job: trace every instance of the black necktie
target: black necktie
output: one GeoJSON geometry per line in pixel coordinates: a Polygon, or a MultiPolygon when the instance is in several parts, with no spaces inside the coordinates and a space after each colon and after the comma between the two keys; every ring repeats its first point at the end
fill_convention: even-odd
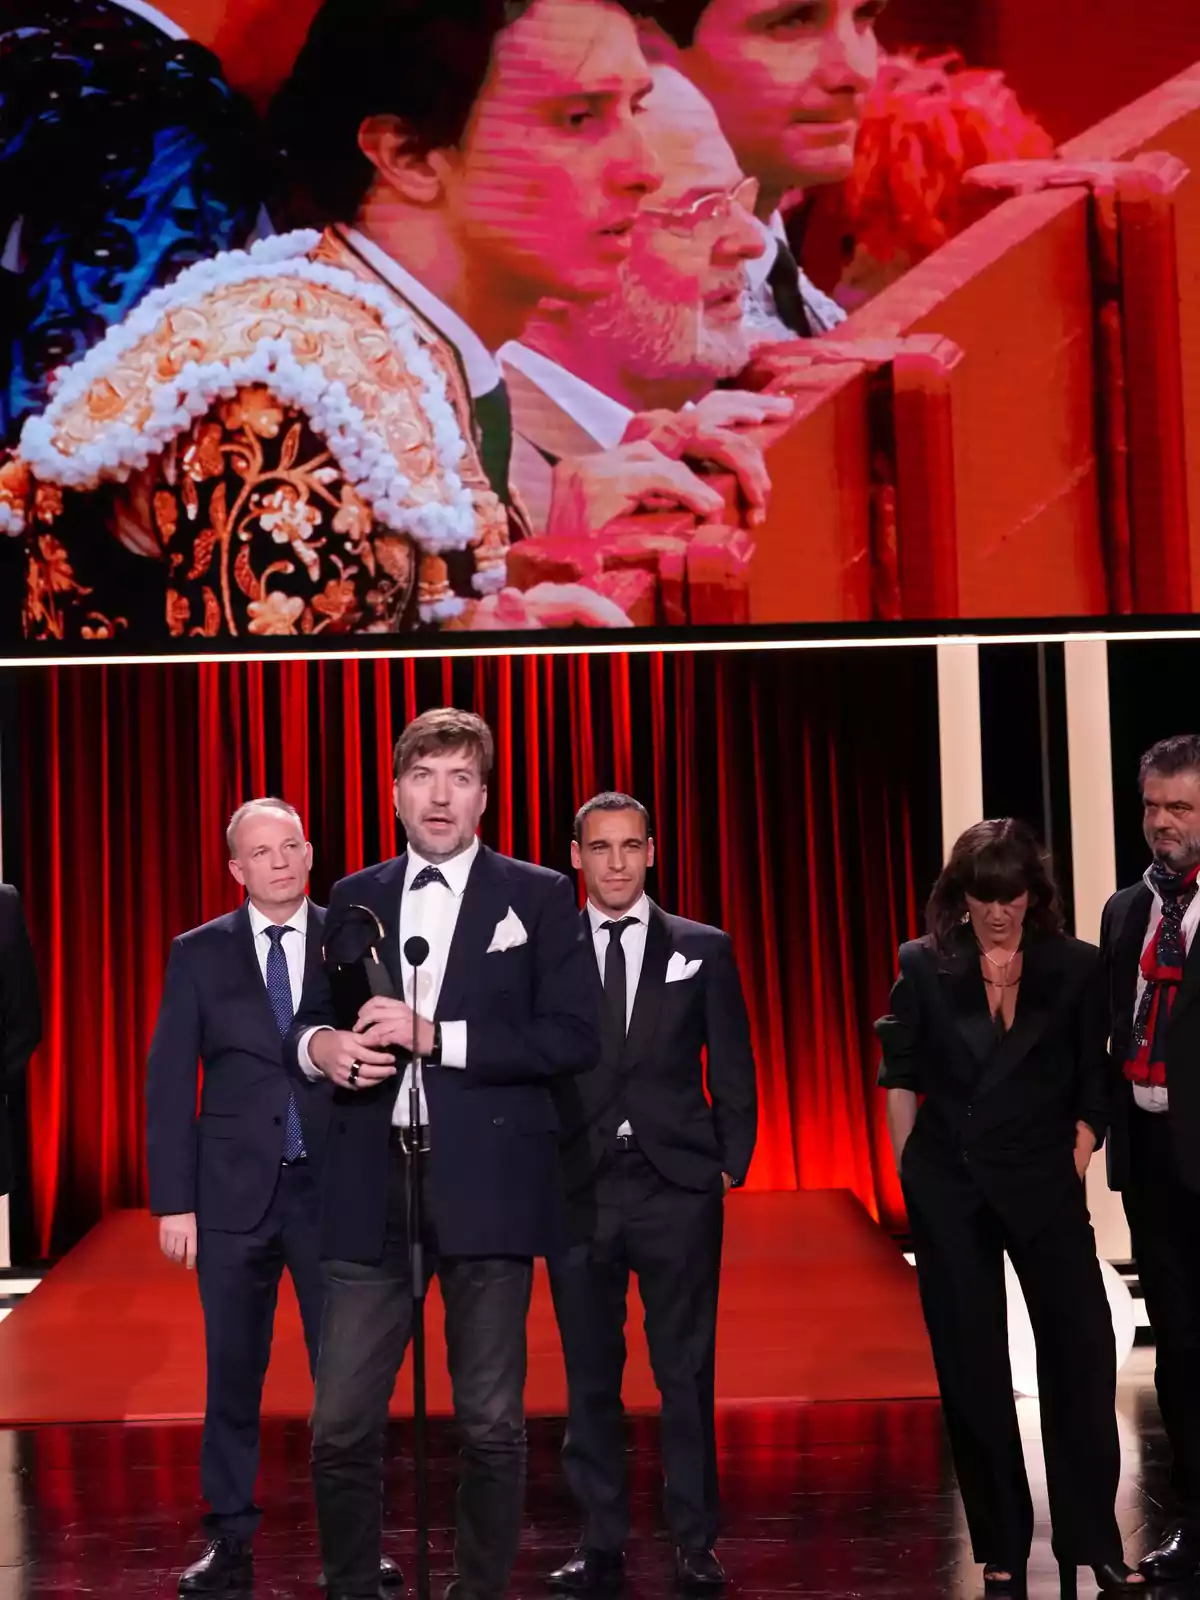
{"type": "Polygon", "coordinates": [[[620,1042],[625,1039],[627,1031],[627,985],[626,962],[621,940],[623,931],[637,920],[627,917],[618,921],[605,921],[601,927],[608,933],[609,941],[605,958],[603,986],[606,1033],[613,1041],[620,1042]]]}
{"type": "Polygon", "coordinates": [[[508,506],[511,499],[509,476],[513,439],[511,404],[505,383],[501,381],[491,390],[474,400],[474,413],[479,435],[479,448],[481,464],[491,487],[503,505],[508,506]]]}
{"type": "Polygon", "coordinates": [[[767,279],[777,316],[794,334],[809,338],[812,334],[800,286],[798,265],[788,246],[783,240],[778,240],[775,259],[767,279]]]}
{"type": "Polygon", "coordinates": [[[410,887],[412,891],[420,890],[430,884],[439,884],[444,887],[449,887],[447,881],[439,868],[430,864],[421,869],[415,877],[410,887]]]}

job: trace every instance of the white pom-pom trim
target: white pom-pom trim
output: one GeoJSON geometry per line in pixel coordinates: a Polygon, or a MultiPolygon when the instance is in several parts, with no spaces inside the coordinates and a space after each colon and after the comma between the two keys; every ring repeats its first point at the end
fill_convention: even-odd
{"type": "MultiPolygon", "coordinates": [[[[171,285],[154,291],[77,364],[64,371],[48,410],[27,420],[21,434],[19,452],[40,480],[68,489],[88,490],[107,480],[123,481],[142,469],[216,402],[249,385],[263,386],[281,403],[302,411],[325,441],[341,471],[385,527],[411,537],[429,554],[466,548],[475,534],[475,506],[458,472],[467,448],[443,378],[422,341],[410,312],[382,288],[361,282],[347,271],[306,259],[322,236],[310,230],[263,239],[245,251],[228,252],[190,267],[171,285]],[[56,448],[53,437],[65,412],[155,329],[166,314],[195,305],[216,289],[271,277],[293,278],[351,296],[377,316],[418,385],[422,408],[430,427],[448,503],[414,503],[412,482],[401,472],[385,440],[350,399],[345,386],[317,365],[301,365],[287,339],[264,340],[249,357],[186,365],[178,375],[153,389],[151,415],[142,430],[117,422],[69,456],[56,448]]],[[[0,520],[0,531],[20,532],[22,527],[0,520]]]]}

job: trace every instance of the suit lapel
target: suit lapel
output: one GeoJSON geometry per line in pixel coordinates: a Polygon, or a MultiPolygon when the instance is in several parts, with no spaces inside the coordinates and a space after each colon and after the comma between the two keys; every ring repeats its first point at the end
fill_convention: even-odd
{"type": "Polygon", "coordinates": [[[451,943],[436,1009],[437,1019],[452,1018],[461,1014],[467,990],[478,963],[484,960],[495,929],[509,909],[508,885],[493,852],[481,845],[469,875],[451,943]]]}
{"type": "Polygon", "coordinates": [[[651,901],[643,960],[633,1009],[622,1058],[622,1069],[628,1072],[648,1053],[654,1041],[665,987],[665,976],[671,952],[671,939],[666,919],[657,906],[651,901]]]}
{"type": "Polygon", "coordinates": [[[1025,948],[1022,971],[1013,1023],[1007,1034],[999,1042],[976,1088],[980,1096],[995,1087],[1021,1062],[1042,1036],[1052,1019],[1061,994],[1061,963],[1058,957],[1060,947],[1054,939],[1032,939],[1025,948]]]}
{"type": "Polygon", "coordinates": [[[279,1031],[256,952],[254,937],[250,922],[248,900],[234,916],[233,937],[238,954],[238,962],[248,995],[253,1004],[255,1014],[262,1028],[275,1042],[279,1041],[279,1031]]]}
{"type": "Polygon", "coordinates": [[[305,966],[303,986],[307,990],[323,968],[323,938],[325,915],[324,910],[308,900],[308,918],[305,953],[305,966]]]}
{"type": "Polygon", "coordinates": [[[1119,1045],[1119,1054],[1122,1059],[1127,1051],[1136,1009],[1138,972],[1142,950],[1153,905],[1153,895],[1143,883],[1131,896],[1112,948],[1112,1013],[1120,1021],[1122,1037],[1118,1038],[1114,1028],[1114,1046],[1119,1045]]]}
{"type": "MultiPolygon", "coordinates": [[[[1182,980],[1171,1011],[1169,1026],[1173,1024],[1178,1016],[1190,1008],[1200,990],[1200,929],[1194,935],[1185,962],[1182,980]]],[[[1141,932],[1144,940],[1145,929],[1144,924],[1141,932]]],[[[1138,956],[1135,960],[1140,958],[1140,942],[1138,956]]]]}
{"type": "Polygon", "coordinates": [[[957,1031],[970,1056],[978,1062],[985,1063],[990,1060],[996,1044],[996,1034],[989,1010],[986,991],[973,939],[962,938],[956,941],[955,948],[944,956],[939,967],[939,979],[957,1031]]]}

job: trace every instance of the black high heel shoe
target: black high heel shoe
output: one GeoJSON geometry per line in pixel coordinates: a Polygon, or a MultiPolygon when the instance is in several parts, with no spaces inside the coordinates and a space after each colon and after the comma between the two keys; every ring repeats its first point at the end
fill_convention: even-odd
{"type": "MultiPolygon", "coordinates": [[[[1093,1566],[1091,1570],[1100,1594],[1147,1594],[1153,1592],[1144,1577],[1135,1568],[1131,1568],[1122,1561],[1093,1566]]],[[[1074,1579],[1074,1568],[1060,1566],[1061,1573],[1073,1583],[1074,1579]]]]}
{"type": "Polygon", "coordinates": [[[1010,1568],[999,1563],[989,1563],[984,1567],[983,1578],[985,1595],[994,1600],[1023,1600],[1027,1593],[1026,1574],[1024,1564],[1010,1568]]]}

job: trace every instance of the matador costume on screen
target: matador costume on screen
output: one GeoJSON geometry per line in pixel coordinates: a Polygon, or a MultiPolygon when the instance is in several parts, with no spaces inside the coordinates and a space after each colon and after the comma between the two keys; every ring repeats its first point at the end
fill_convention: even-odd
{"type": "Polygon", "coordinates": [[[287,234],[200,263],[152,294],[78,363],[60,373],[47,411],[26,421],[16,454],[0,467],[0,531],[25,541],[24,632],[32,640],[376,633],[474,626],[484,598],[504,587],[509,544],[529,528],[508,487],[506,459],[489,482],[462,366],[453,347],[333,230],[287,234]]]}

